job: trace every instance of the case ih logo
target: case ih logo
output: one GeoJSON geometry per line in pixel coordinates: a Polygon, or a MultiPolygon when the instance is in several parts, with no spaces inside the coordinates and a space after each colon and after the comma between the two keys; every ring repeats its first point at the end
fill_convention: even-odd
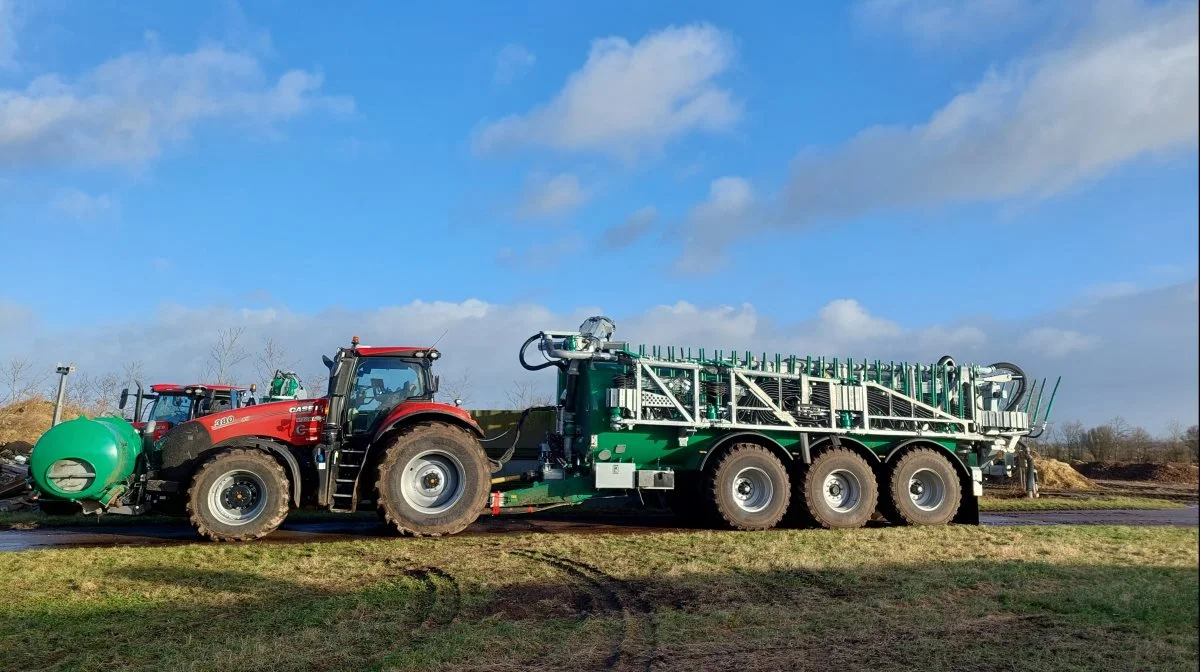
{"type": "Polygon", "coordinates": [[[291,413],[308,412],[314,410],[315,406],[310,404],[311,405],[294,406],[289,408],[287,412],[291,413]]]}

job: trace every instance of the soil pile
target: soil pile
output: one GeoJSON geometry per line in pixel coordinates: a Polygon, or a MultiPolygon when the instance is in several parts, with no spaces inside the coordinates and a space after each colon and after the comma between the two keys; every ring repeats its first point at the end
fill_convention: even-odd
{"type": "MultiPolygon", "coordinates": [[[[54,406],[53,402],[43,399],[31,399],[0,407],[0,447],[13,453],[27,455],[40,436],[49,429],[52,423],[54,406]]],[[[63,409],[62,420],[72,419],[82,414],[87,415],[82,408],[68,405],[63,409]]]]}
{"type": "Polygon", "coordinates": [[[1098,486],[1068,464],[1054,459],[1035,457],[1035,464],[1039,477],[1039,487],[1053,489],[1093,489],[1098,486]]]}
{"type": "Polygon", "coordinates": [[[1079,465],[1079,471],[1091,478],[1110,480],[1144,481],[1165,484],[1180,484],[1184,485],[1200,483],[1200,466],[1177,463],[1106,462],[1090,462],[1079,465]]]}

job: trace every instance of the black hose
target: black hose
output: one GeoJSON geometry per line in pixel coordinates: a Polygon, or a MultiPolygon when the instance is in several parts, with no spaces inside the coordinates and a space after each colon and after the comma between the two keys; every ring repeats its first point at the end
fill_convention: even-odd
{"type": "Polygon", "coordinates": [[[1016,391],[1012,396],[1009,404],[1005,407],[1005,411],[1013,411],[1023,399],[1027,390],[1027,378],[1025,372],[1017,365],[1007,362],[1000,362],[989,365],[993,368],[1006,370],[1013,374],[1015,382],[1017,383],[1016,391]]]}
{"type": "Polygon", "coordinates": [[[554,361],[549,361],[536,365],[532,365],[527,362],[525,358],[525,352],[529,344],[539,339],[542,334],[535,334],[526,340],[519,351],[519,360],[524,369],[531,371],[538,371],[553,366],[557,366],[562,363],[554,361]]]}
{"type": "Polygon", "coordinates": [[[489,462],[493,465],[492,473],[500,471],[507,462],[512,458],[519,441],[523,425],[530,413],[539,410],[555,410],[557,406],[541,406],[537,407],[531,407],[524,410],[519,418],[516,428],[516,432],[512,444],[500,458],[495,459],[489,458],[489,462]]]}

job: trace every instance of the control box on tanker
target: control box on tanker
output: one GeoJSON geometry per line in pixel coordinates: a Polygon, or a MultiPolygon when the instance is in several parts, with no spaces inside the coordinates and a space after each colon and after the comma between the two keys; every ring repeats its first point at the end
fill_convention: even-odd
{"type": "Polygon", "coordinates": [[[484,514],[523,513],[605,497],[633,495],[645,504],[663,503],[682,516],[719,527],[760,531],[790,520],[825,527],[860,527],[876,510],[900,525],[975,522],[983,472],[1012,462],[1023,438],[1043,431],[1051,405],[1037,424],[1043,397],[1015,364],[960,365],[947,356],[933,364],[863,361],[637,346],[613,340],[614,323],[596,316],[574,331],[540,331],[522,344],[517,359],[527,371],[555,370],[557,394],[554,405],[523,412],[511,432],[513,441],[500,455],[488,456],[481,427],[465,409],[437,401],[436,348],[351,345],[324,359],[330,375],[325,396],[256,404],[185,421],[157,437],[99,418],[103,428],[49,431],[33,452],[42,454],[34,483],[44,498],[75,502],[85,510],[131,513],[154,509],[185,513],[200,534],[214,540],[247,540],[271,533],[292,508],[309,506],[348,513],[371,507],[395,532],[417,535],[455,534],[484,514]],[[505,473],[532,412],[553,414],[553,426],[540,437],[536,468],[505,473]],[[65,489],[50,475],[94,480],[78,491],[65,489]],[[534,343],[545,357],[532,364],[525,355],[534,343]]]}

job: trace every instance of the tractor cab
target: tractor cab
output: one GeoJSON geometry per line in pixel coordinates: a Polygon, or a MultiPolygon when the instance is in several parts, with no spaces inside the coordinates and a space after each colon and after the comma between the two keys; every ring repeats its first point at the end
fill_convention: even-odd
{"type": "MultiPolygon", "coordinates": [[[[157,439],[173,426],[211,414],[239,408],[253,402],[253,385],[248,389],[240,386],[195,384],[186,386],[174,384],[153,384],[147,394],[139,383],[134,394],[135,404],[131,424],[140,431],[153,421],[153,439],[157,439]]],[[[126,387],[121,394],[118,408],[123,409],[129,404],[130,392],[126,387]]]]}
{"type": "Polygon", "coordinates": [[[339,348],[334,359],[322,358],[330,371],[329,389],[337,407],[331,405],[328,416],[330,421],[338,421],[345,436],[369,436],[381,429],[381,423],[403,404],[413,402],[432,402],[438,387],[439,377],[432,374],[432,363],[441,356],[437,349],[410,347],[381,347],[359,346],[355,336],[351,348],[339,348]]]}
{"type": "Polygon", "coordinates": [[[334,467],[331,471],[320,471],[322,500],[334,510],[354,510],[357,504],[355,486],[366,462],[379,455],[371,447],[418,418],[443,418],[467,426],[474,425],[468,413],[454,406],[433,401],[440,380],[432,371],[433,362],[441,356],[435,348],[361,346],[355,336],[350,347],[340,348],[332,359],[325,355],[323,360],[330,372],[326,412],[321,432],[318,462],[328,456],[334,467]]]}

